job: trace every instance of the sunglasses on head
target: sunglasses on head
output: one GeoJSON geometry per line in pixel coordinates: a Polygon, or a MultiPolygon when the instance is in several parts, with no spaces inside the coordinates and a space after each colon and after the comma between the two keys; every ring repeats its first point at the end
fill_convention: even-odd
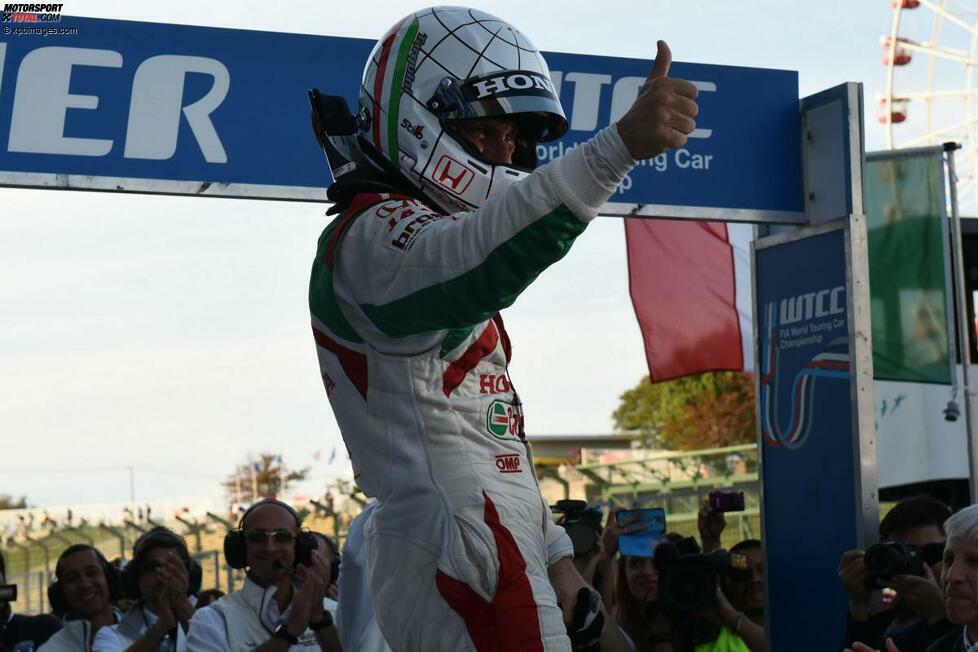
{"type": "Polygon", "coordinates": [[[264,542],[270,537],[275,543],[288,544],[295,540],[295,533],[288,529],[274,529],[273,530],[261,529],[249,529],[245,531],[245,538],[248,543],[258,544],[264,542]]]}

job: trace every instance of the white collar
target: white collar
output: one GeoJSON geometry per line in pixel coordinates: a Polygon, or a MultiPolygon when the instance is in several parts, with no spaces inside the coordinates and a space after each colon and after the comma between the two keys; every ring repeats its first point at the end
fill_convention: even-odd
{"type": "Polygon", "coordinates": [[[274,597],[277,591],[277,584],[262,588],[249,577],[246,577],[245,583],[242,589],[251,605],[259,616],[260,622],[267,628],[272,630],[280,624],[286,621],[291,609],[291,602],[284,611],[280,612],[276,601],[274,597]]]}
{"type": "Polygon", "coordinates": [[[965,652],[978,652],[978,642],[972,643],[969,638],[967,625],[963,627],[963,644],[965,652]]]}

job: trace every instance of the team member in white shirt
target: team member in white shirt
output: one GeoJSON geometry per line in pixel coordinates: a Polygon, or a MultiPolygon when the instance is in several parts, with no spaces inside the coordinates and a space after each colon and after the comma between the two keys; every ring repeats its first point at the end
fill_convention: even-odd
{"type": "Polygon", "coordinates": [[[301,518],[290,506],[280,501],[268,499],[251,506],[244,514],[238,528],[228,533],[225,542],[225,557],[231,568],[247,568],[247,577],[244,587],[197,611],[191,619],[186,650],[190,652],[243,652],[253,650],[263,652],[308,651],[317,646],[325,652],[341,649],[330,613],[323,607],[330,570],[321,555],[315,552],[317,544],[312,534],[301,529],[301,518]]]}

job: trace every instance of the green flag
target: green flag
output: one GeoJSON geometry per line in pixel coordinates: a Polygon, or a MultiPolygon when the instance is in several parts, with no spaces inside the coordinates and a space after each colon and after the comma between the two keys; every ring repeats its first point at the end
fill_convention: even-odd
{"type": "Polygon", "coordinates": [[[876,379],[951,384],[948,297],[950,291],[943,159],[940,150],[908,155],[897,151],[871,155],[864,166],[864,197],[867,216],[874,375],[876,379]]]}

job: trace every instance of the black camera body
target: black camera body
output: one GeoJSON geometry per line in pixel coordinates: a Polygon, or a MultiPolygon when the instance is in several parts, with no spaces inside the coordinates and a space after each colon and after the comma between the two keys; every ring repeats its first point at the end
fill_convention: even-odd
{"type": "Polygon", "coordinates": [[[16,602],[18,593],[17,592],[17,584],[0,584],[0,602],[16,602]]]}
{"type": "Polygon", "coordinates": [[[921,549],[915,546],[896,541],[885,541],[869,546],[865,552],[864,560],[867,573],[866,587],[870,589],[876,589],[881,588],[877,580],[888,580],[897,575],[907,575],[924,576],[925,555],[921,549]]]}
{"type": "Polygon", "coordinates": [[[589,508],[585,501],[565,499],[559,501],[551,508],[553,512],[564,515],[557,521],[565,530],[573,545],[575,558],[585,556],[599,550],[602,530],[601,518],[597,511],[589,508]]]}
{"type": "Polygon", "coordinates": [[[712,606],[715,602],[718,581],[721,576],[743,581],[751,579],[751,570],[749,561],[745,556],[720,550],[704,555],[694,539],[688,537],[676,544],[662,543],[656,548],[654,562],[659,576],[656,607],[673,616],[691,614],[712,606]]]}
{"type": "Polygon", "coordinates": [[[752,575],[751,565],[747,556],[720,550],[705,555],[693,538],[686,538],[677,543],[663,542],[656,547],[653,561],[659,575],[657,597],[655,601],[647,603],[643,614],[647,622],[654,620],[659,612],[669,617],[676,627],[673,639],[674,648],[682,652],[692,652],[699,645],[714,641],[720,633],[720,627],[702,612],[714,605],[719,581],[721,577],[744,581],[749,580],[752,575]]]}

